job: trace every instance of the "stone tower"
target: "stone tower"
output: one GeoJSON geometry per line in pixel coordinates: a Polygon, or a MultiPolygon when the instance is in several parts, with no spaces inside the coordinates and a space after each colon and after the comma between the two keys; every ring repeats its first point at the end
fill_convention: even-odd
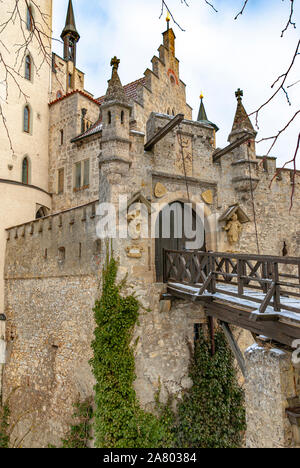
{"type": "MultiPolygon", "coordinates": [[[[32,220],[44,213],[51,208],[51,198],[48,192],[48,138],[49,116],[48,100],[50,88],[49,67],[51,60],[52,0],[39,0],[33,3],[22,0],[19,4],[19,11],[23,27],[22,32],[19,21],[9,22],[1,37],[4,43],[9,44],[9,50],[2,48],[1,52],[5,62],[19,73],[16,78],[19,87],[11,80],[6,81],[5,76],[0,77],[0,83],[6,83],[6,89],[1,86],[0,94],[5,98],[1,104],[1,108],[6,121],[0,120],[0,272],[0,314],[3,313],[3,279],[4,257],[6,237],[5,228],[32,220]],[[18,48],[28,39],[25,49],[25,53],[17,54],[18,48]],[[38,35],[37,28],[43,33],[38,35]]],[[[1,12],[1,21],[5,22],[9,17],[9,12],[13,11],[15,0],[7,0],[1,12]]]]}
{"type": "Polygon", "coordinates": [[[131,107],[125,93],[118,74],[118,69],[120,61],[115,57],[111,60],[112,72],[112,76],[109,82],[108,89],[101,107],[102,121],[102,138],[100,160],[101,176],[105,178],[111,185],[119,184],[122,176],[128,172],[130,164],[130,159],[129,154],[130,150],[129,127],[129,123],[131,107]]]}
{"type": "Polygon", "coordinates": [[[73,7],[72,0],[69,0],[68,10],[67,13],[65,26],[61,35],[61,37],[64,43],[64,59],[67,64],[67,72],[66,76],[67,82],[66,86],[68,90],[73,89],[75,84],[74,79],[76,64],[76,56],[77,42],[79,41],[80,37],[77,31],[75,23],[75,19],[73,7]]]}
{"type": "Polygon", "coordinates": [[[61,38],[63,42],[63,58],[54,53],[52,55],[52,83],[50,99],[51,102],[75,90],[84,90],[84,73],[76,68],[77,50],[77,44],[80,38],[80,36],[77,30],[76,26],[74,10],[72,0],[69,0],[66,18],[65,25],[61,34],[61,38]]]}
{"type": "Polygon", "coordinates": [[[73,7],[72,0],[69,0],[69,2],[65,26],[61,35],[61,37],[64,43],[64,60],[71,61],[76,65],[76,45],[80,38],[76,28],[74,12],[73,7]]]}

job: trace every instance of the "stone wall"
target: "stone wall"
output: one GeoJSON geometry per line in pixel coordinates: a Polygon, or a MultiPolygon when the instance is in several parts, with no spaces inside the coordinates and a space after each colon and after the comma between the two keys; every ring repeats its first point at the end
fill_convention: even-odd
{"type": "Polygon", "coordinates": [[[81,111],[83,108],[87,110],[86,119],[93,122],[97,120],[99,116],[99,105],[94,101],[86,97],[79,93],[74,93],[66,98],[56,102],[50,106],[49,159],[50,159],[49,180],[49,188],[53,196],[53,212],[56,212],[82,205],[99,199],[99,178],[98,157],[100,150],[100,141],[97,139],[92,139],[84,140],[78,144],[73,143],[70,141],[81,133],[81,111]],[[75,186],[75,163],[89,159],[90,169],[90,182],[89,186],[77,191],[74,190],[75,186]],[[64,169],[64,193],[58,194],[58,169],[64,169]],[[63,145],[61,143],[61,129],[64,133],[63,145]]]}
{"type": "Polygon", "coordinates": [[[60,439],[69,427],[73,410],[72,405],[77,399],[91,396],[93,389],[93,381],[88,362],[91,356],[90,343],[93,336],[93,307],[99,290],[102,255],[101,243],[96,238],[94,205],[87,206],[31,223],[8,231],[7,258],[5,274],[6,288],[5,308],[7,319],[6,335],[7,345],[7,362],[5,370],[4,391],[4,399],[8,396],[12,390],[18,388],[12,399],[12,422],[23,415],[14,435],[20,437],[34,424],[23,445],[34,447],[45,446],[49,443],[60,444],[60,439]]]}
{"type": "Polygon", "coordinates": [[[245,354],[247,371],[246,386],[247,422],[247,448],[290,448],[294,446],[292,427],[289,421],[285,410],[289,408],[292,400],[300,397],[300,371],[293,366],[291,353],[282,351],[278,349],[265,349],[255,345],[248,349],[245,354]]]}
{"type": "Polygon", "coordinates": [[[53,53],[52,58],[52,83],[50,97],[50,102],[51,102],[57,99],[59,95],[62,96],[74,90],[79,90],[84,91],[84,73],[77,69],[72,61],[66,61],[61,57],[53,53]],[[69,73],[72,74],[71,86],[69,86],[69,73]]]}

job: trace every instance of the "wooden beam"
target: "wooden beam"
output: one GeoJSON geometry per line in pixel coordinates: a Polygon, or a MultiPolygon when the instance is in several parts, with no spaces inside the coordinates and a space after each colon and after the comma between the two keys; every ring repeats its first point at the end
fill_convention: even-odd
{"type": "Polygon", "coordinates": [[[214,301],[211,303],[206,302],[204,306],[205,310],[207,316],[212,316],[222,321],[245,329],[257,335],[263,335],[273,340],[291,347],[294,340],[299,339],[300,337],[300,328],[290,323],[290,324],[278,321],[274,322],[270,321],[258,322],[250,319],[252,311],[218,301],[214,301]]]}
{"type": "Polygon", "coordinates": [[[228,324],[228,323],[224,322],[220,322],[225,335],[228,342],[237,361],[242,372],[244,377],[246,376],[246,367],[244,358],[243,354],[238,345],[236,341],[228,324]]]}
{"type": "Polygon", "coordinates": [[[146,143],[144,147],[145,151],[151,151],[154,146],[171,131],[184,120],[184,114],[179,114],[173,118],[169,123],[162,128],[146,143]]]}
{"type": "Polygon", "coordinates": [[[233,150],[234,149],[240,146],[244,143],[248,141],[249,139],[253,139],[255,137],[253,133],[247,132],[244,136],[236,140],[235,142],[220,150],[216,150],[213,155],[213,161],[214,163],[218,162],[221,157],[227,154],[233,150]]]}

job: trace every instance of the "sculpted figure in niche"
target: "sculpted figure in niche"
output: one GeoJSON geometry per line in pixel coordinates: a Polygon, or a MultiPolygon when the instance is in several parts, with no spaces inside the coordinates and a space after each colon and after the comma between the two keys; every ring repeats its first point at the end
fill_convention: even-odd
{"type": "Polygon", "coordinates": [[[242,225],[238,219],[238,215],[234,214],[223,229],[227,232],[228,242],[232,245],[236,244],[239,240],[243,229],[242,225]]]}

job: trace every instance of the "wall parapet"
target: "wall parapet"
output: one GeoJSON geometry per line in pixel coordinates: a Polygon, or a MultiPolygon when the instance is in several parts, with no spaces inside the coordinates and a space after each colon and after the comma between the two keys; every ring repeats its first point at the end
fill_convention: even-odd
{"type": "Polygon", "coordinates": [[[7,239],[5,269],[5,279],[23,279],[35,277],[40,278],[46,277],[84,275],[97,273],[101,262],[101,240],[97,239],[96,230],[97,218],[96,214],[97,202],[92,203],[58,213],[14,227],[7,229],[7,239]]]}

